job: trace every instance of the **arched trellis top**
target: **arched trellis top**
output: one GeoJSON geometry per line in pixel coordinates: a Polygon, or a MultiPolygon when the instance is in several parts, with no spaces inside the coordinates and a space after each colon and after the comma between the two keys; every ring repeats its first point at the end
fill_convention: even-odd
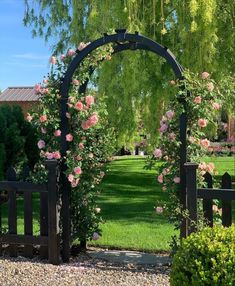
{"type": "MultiPolygon", "coordinates": [[[[114,44],[114,53],[120,52],[126,50],[136,50],[138,49],[150,51],[160,56],[165,59],[172,69],[177,79],[183,78],[182,74],[183,69],[176,59],[172,52],[167,48],[148,38],[138,34],[137,31],[135,34],[127,33],[125,29],[118,29],[115,34],[110,35],[106,34],[102,37],[94,41],[88,45],[81,51],[80,50],[70,64],[65,74],[61,87],[61,107],[60,114],[61,120],[60,124],[61,134],[61,154],[64,158],[68,149],[68,143],[66,140],[66,136],[69,132],[69,123],[66,115],[68,107],[67,105],[69,88],[75,71],[86,57],[93,51],[102,46],[110,43],[114,44]]],[[[65,175],[66,165],[65,159],[63,159],[61,166],[61,176],[60,181],[63,189],[62,192],[62,258],[64,262],[68,262],[70,255],[70,231],[71,227],[70,212],[70,197],[71,187],[65,175]]],[[[185,177],[184,164],[186,160],[187,151],[186,146],[186,136],[187,118],[184,112],[180,117],[180,139],[181,143],[180,148],[180,166],[181,188],[181,203],[185,208],[185,203],[183,199],[185,196],[185,177]]],[[[182,223],[181,232],[181,236],[185,236],[185,230],[186,228],[184,223],[182,223]]],[[[85,92],[87,81],[81,86],[79,91],[85,92]]],[[[90,71],[92,74],[93,70],[90,71]]]]}
{"type": "Polygon", "coordinates": [[[167,48],[152,40],[137,33],[133,34],[127,33],[125,29],[116,30],[116,34],[109,35],[104,33],[104,36],[94,41],[88,45],[81,51],[77,54],[71,63],[64,77],[63,83],[61,87],[61,92],[62,98],[66,98],[68,94],[69,85],[70,85],[72,77],[75,71],[83,60],[89,54],[93,51],[102,46],[111,43],[117,43],[116,50],[114,49],[115,52],[119,52],[123,50],[135,50],[140,49],[150,51],[157,54],[162,57],[165,58],[168,63],[171,67],[174,72],[176,78],[182,78],[182,74],[183,70],[181,66],[177,61],[175,57],[171,51],[167,48]]]}

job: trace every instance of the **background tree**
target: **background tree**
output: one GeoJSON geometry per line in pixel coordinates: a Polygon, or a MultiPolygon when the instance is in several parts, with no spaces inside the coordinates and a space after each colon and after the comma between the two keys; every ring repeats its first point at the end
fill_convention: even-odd
{"type": "Polygon", "coordinates": [[[21,108],[18,106],[1,105],[0,110],[0,135],[1,133],[0,142],[0,179],[3,179],[6,171],[8,167],[13,166],[20,169],[24,164],[28,164],[32,168],[39,158],[39,154],[37,146],[37,136],[34,129],[31,126],[24,118],[21,108]]]}
{"type": "MultiPolygon", "coordinates": [[[[200,0],[133,0],[111,1],[89,0],[77,1],[69,0],[65,1],[61,0],[47,1],[37,0],[33,2],[26,0],[24,23],[32,29],[33,36],[40,36],[47,40],[52,37],[55,41],[53,52],[63,51],[68,45],[75,46],[82,41],[91,41],[98,37],[104,32],[112,31],[119,27],[125,27],[130,32],[138,31],[143,34],[170,48],[183,66],[197,72],[207,71],[213,74],[214,78],[219,79],[233,72],[235,63],[234,55],[235,39],[235,4],[233,0],[210,0],[206,1],[200,0]]],[[[165,83],[171,80],[173,76],[165,61],[145,52],[127,53],[117,54],[110,63],[105,63],[96,73],[97,78],[95,82],[99,90],[100,95],[106,96],[111,121],[119,134],[118,141],[121,145],[123,141],[130,141],[136,129],[136,113],[140,114],[146,128],[145,132],[150,135],[150,140],[154,146],[157,137],[158,127],[156,123],[160,117],[163,103],[161,98],[167,101],[171,89],[165,83]]]]}

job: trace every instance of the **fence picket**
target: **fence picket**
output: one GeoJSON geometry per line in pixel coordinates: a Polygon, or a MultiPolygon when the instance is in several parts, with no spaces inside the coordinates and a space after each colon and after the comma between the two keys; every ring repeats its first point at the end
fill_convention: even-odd
{"type": "MultiPolygon", "coordinates": [[[[213,208],[212,210],[213,204],[213,200],[209,199],[203,199],[203,209],[204,215],[205,217],[208,222],[208,226],[213,227],[213,208]]],[[[213,181],[212,176],[211,174],[207,172],[204,176],[205,181],[207,185],[207,188],[213,188],[213,181]]]]}
{"type": "MultiPolygon", "coordinates": [[[[43,236],[48,236],[48,194],[46,193],[40,193],[40,235],[43,236]]],[[[40,246],[40,257],[43,259],[47,259],[48,257],[48,246],[40,246]]]]}
{"type": "MultiPolygon", "coordinates": [[[[16,191],[15,189],[11,189],[8,193],[8,228],[9,234],[17,234],[17,212],[16,195],[16,191]]],[[[12,167],[10,167],[7,171],[7,180],[10,181],[16,181],[16,172],[14,168],[12,167]]],[[[17,256],[17,249],[16,245],[12,244],[9,244],[9,250],[10,256],[14,256],[13,257],[17,256]]]]}
{"type": "MultiPolygon", "coordinates": [[[[30,192],[24,192],[24,234],[27,235],[33,235],[33,222],[32,205],[32,193],[30,192]]],[[[33,246],[31,245],[27,245],[27,243],[24,247],[24,255],[31,258],[33,255],[33,246]]]]}
{"type": "MultiPolygon", "coordinates": [[[[226,200],[222,200],[222,225],[226,227],[229,227],[232,223],[232,205],[231,201],[226,200]]],[[[232,183],[231,176],[226,172],[222,177],[221,188],[224,189],[231,189],[232,187],[232,183]]]]}

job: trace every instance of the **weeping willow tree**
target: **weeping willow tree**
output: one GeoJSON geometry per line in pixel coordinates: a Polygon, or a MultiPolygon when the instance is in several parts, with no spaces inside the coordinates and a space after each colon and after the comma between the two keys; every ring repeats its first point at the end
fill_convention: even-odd
{"type": "MultiPolygon", "coordinates": [[[[41,36],[47,41],[52,38],[55,42],[53,49],[54,53],[65,51],[69,47],[75,46],[82,41],[88,42],[100,37],[103,32],[112,32],[115,28],[124,27],[130,32],[138,31],[143,34],[170,48],[183,66],[197,72],[208,71],[216,78],[222,78],[224,74],[234,72],[235,61],[234,57],[235,43],[235,0],[108,0],[37,0],[33,1],[25,0],[25,7],[24,24],[32,29],[33,36],[41,36]]],[[[127,141],[131,141],[140,123],[150,137],[153,145],[156,138],[159,119],[163,105],[169,98],[173,88],[166,84],[174,76],[165,61],[147,52],[126,52],[114,56],[111,62],[103,64],[96,72],[94,82],[97,86],[100,94],[106,98],[110,117],[110,121],[117,131],[120,145],[127,141]]]]}

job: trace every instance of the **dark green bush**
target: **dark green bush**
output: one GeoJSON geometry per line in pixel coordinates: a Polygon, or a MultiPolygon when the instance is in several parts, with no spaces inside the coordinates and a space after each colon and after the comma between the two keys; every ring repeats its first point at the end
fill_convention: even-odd
{"type": "Polygon", "coordinates": [[[172,286],[186,286],[190,285],[195,286],[224,286],[235,285],[235,226],[228,228],[218,227],[210,228],[206,228],[200,232],[190,235],[187,239],[183,240],[182,244],[173,259],[170,281],[172,286]]]}
{"type": "Polygon", "coordinates": [[[23,165],[28,164],[32,168],[39,158],[39,151],[37,145],[37,136],[36,132],[32,126],[24,118],[21,108],[18,106],[1,105],[0,108],[0,173],[0,180],[2,180],[6,171],[8,167],[12,166],[16,167],[20,169],[23,165]]]}

